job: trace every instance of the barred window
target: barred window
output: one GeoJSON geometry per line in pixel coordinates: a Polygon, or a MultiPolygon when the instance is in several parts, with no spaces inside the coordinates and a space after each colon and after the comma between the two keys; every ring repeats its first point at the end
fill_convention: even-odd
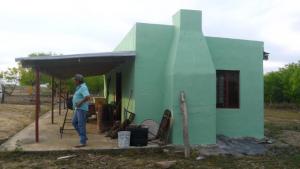
{"type": "Polygon", "coordinates": [[[217,108],[238,108],[240,107],[239,102],[240,98],[239,85],[240,82],[239,77],[239,71],[225,70],[217,70],[216,75],[217,73],[217,82],[216,86],[217,96],[217,108]]]}

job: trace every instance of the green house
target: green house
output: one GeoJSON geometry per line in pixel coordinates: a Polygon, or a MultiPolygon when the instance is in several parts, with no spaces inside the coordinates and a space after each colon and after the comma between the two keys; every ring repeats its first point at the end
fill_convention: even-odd
{"type": "Polygon", "coordinates": [[[181,10],[173,16],[173,25],[168,25],[137,23],[115,49],[115,51],[135,51],[136,55],[135,60],[121,65],[106,74],[108,86],[109,100],[113,101],[119,98],[122,107],[127,107],[136,114],[135,123],[140,123],[146,119],[152,119],[159,122],[165,109],[169,109],[172,113],[173,119],[172,124],[171,143],[176,144],[182,144],[182,115],[180,109],[179,97],[180,91],[185,91],[189,118],[188,125],[191,144],[209,144],[216,143],[216,135],[220,134],[232,137],[242,137],[246,136],[260,138],[264,137],[263,89],[263,42],[255,41],[204,36],[202,30],[202,11],[188,10],[181,10]],[[127,106],[131,94],[133,98],[127,106]]]}
{"type": "MultiPolygon", "coordinates": [[[[61,79],[71,78],[75,73],[80,73],[86,76],[93,75],[105,74],[107,95],[108,102],[116,102],[119,106],[118,119],[126,119],[122,108],[127,108],[136,114],[134,123],[139,124],[147,119],[154,119],[157,123],[161,120],[164,110],[170,110],[172,115],[171,144],[182,144],[182,115],[180,109],[179,96],[181,91],[185,92],[188,114],[189,139],[191,144],[211,144],[216,143],[216,135],[223,135],[234,137],[242,137],[246,136],[260,138],[264,137],[263,88],[263,60],[266,56],[263,46],[263,42],[235,39],[204,36],[202,30],[202,16],[201,11],[187,10],[181,10],[173,16],[173,25],[166,25],[137,23],[116,48],[114,52],[100,53],[21,58],[15,59],[25,67],[35,67],[37,78],[40,71],[61,79]]],[[[38,125],[37,124],[36,139],[38,142],[38,125]]],[[[39,107],[39,100],[35,104],[39,107]]],[[[36,113],[38,117],[39,108],[36,113]]],[[[36,118],[36,125],[39,119],[36,118]]]]}

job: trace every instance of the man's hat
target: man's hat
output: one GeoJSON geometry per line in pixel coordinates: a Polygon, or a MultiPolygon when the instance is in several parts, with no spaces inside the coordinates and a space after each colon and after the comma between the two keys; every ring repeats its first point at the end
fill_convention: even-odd
{"type": "Polygon", "coordinates": [[[80,81],[81,82],[85,81],[84,80],[84,76],[80,74],[76,74],[73,79],[76,80],[80,81]]]}

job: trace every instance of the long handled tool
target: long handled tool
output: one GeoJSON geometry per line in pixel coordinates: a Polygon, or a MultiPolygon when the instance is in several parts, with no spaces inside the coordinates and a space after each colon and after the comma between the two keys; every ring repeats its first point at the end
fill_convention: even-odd
{"type": "Polygon", "coordinates": [[[129,107],[131,100],[133,92],[132,88],[130,91],[129,101],[128,99],[128,101],[127,108],[125,110],[127,111],[124,111],[124,118],[127,119],[128,117],[127,118],[127,113],[129,109],[129,107]]]}
{"type": "Polygon", "coordinates": [[[62,136],[65,130],[75,130],[72,128],[65,128],[65,124],[68,123],[72,123],[71,119],[67,119],[67,116],[70,108],[71,110],[73,109],[71,105],[71,108],[68,103],[70,98],[69,99],[69,95],[67,92],[67,99],[66,97],[67,106],[66,111],[63,122],[62,126],[60,128],[60,135],[62,140],[62,136]]]}

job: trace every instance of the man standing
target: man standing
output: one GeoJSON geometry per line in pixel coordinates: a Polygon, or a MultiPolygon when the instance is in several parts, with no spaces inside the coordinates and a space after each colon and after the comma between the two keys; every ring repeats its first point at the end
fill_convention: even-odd
{"type": "Polygon", "coordinates": [[[88,102],[90,98],[90,96],[88,88],[84,82],[84,77],[80,74],[76,74],[74,78],[74,81],[76,85],[76,90],[73,96],[73,100],[72,100],[74,111],[74,115],[72,121],[72,123],[73,125],[80,137],[80,144],[74,147],[78,148],[86,146],[87,139],[86,132],[86,124],[88,108],[88,102]]]}

